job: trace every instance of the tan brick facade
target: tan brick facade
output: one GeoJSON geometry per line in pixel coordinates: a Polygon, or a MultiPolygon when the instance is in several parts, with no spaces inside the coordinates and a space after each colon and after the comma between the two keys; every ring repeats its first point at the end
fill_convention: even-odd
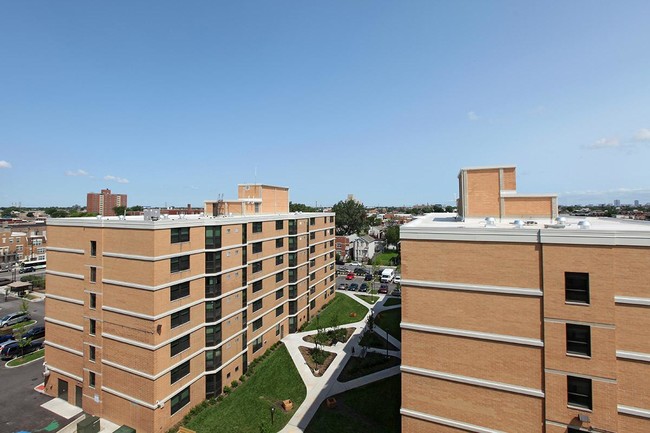
{"type": "Polygon", "coordinates": [[[80,405],[85,411],[134,428],[141,432],[164,432],[179,421],[194,406],[208,397],[219,395],[222,387],[239,378],[246,370],[247,364],[288,333],[294,332],[325,304],[334,290],[334,214],[287,214],[286,188],[262,190],[263,200],[274,209],[284,208],[286,213],[245,217],[208,217],[162,218],[156,221],[137,219],[55,219],[50,226],[50,259],[48,263],[46,315],[46,361],[49,371],[46,383],[46,393],[59,396],[59,385],[68,387],[67,400],[80,405]],[[207,231],[220,233],[216,246],[207,231]],[[76,386],[82,387],[82,401],[77,401],[76,386]]]}

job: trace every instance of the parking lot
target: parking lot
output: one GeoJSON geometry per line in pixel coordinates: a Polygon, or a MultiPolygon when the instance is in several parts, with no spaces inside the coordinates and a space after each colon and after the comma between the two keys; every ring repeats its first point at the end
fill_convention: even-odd
{"type": "MultiPolygon", "coordinates": [[[[9,433],[42,431],[55,432],[67,424],[68,420],[40,407],[44,403],[51,400],[50,397],[34,391],[34,387],[43,382],[43,358],[21,367],[13,368],[6,368],[4,361],[0,362],[0,380],[3,390],[2,406],[0,404],[0,431],[9,433]]],[[[21,306],[21,300],[14,298],[10,298],[4,303],[4,297],[0,297],[0,316],[19,311],[21,306]]],[[[37,320],[38,325],[44,325],[44,302],[30,302],[28,311],[32,319],[37,320]]]]}
{"type": "MultiPolygon", "coordinates": [[[[356,284],[360,289],[363,283],[368,284],[368,292],[375,289],[375,294],[383,286],[380,282],[380,275],[373,275],[373,281],[367,281],[360,271],[362,269],[369,273],[373,272],[372,267],[368,266],[350,266],[349,264],[344,266],[337,266],[337,273],[336,284],[337,290],[341,290],[341,284],[348,284],[348,291],[351,284],[356,284]],[[352,279],[347,279],[347,274],[350,272],[354,273],[355,269],[359,270],[352,279]]],[[[392,282],[383,284],[387,285],[387,293],[390,294],[399,286],[392,282]]]]}

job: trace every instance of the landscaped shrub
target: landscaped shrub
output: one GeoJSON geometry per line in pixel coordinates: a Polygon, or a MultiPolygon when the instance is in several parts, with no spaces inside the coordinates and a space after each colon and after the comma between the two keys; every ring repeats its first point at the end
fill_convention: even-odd
{"type": "Polygon", "coordinates": [[[241,375],[239,379],[240,382],[244,382],[246,379],[246,375],[241,375]]]}
{"type": "Polygon", "coordinates": [[[240,383],[236,380],[233,380],[231,383],[231,385],[233,389],[237,387],[239,384],[240,383]]]}
{"type": "Polygon", "coordinates": [[[227,395],[232,391],[230,387],[228,386],[224,386],[223,391],[223,393],[227,395]]]}

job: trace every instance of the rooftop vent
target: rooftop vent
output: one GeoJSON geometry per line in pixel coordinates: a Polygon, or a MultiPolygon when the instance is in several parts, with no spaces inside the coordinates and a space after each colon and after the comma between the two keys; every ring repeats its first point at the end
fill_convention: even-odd
{"type": "Polygon", "coordinates": [[[485,219],[486,227],[494,227],[495,225],[495,218],[493,217],[486,217],[485,219]]]}
{"type": "Polygon", "coordinates": [[[589,221],[585,220],[582,220],[578,222],[578,227],[581,229],[585,229],[583,230],[589,229],[591,225],[589,221]]]}
{"type": "Polygon", "coordinates": [[[556,220],[557,223],[560,224],[566,224],[567,222],[567,221],[566,217],[557,217],[556,220]]]}
{"type": "Polygon", "coordinates": [[[160,217],[160,209],[158,208],[151,208],[147,209],[144,209],[144,220],[147,221],[157,221],[160,217]]]}
{"type": "Polygon", "coordinates": [[[517,228],[521,228],[525,226],[525,222],[522,220],[516,219],[513,223],[516,229],[517,228]]]}

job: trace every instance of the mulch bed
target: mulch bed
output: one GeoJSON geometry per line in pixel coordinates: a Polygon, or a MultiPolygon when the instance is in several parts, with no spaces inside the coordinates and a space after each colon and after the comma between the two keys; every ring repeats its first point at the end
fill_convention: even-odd
{"type": "MultiPolygon", "coordinates": [[[[356,328],[345,328],[346,332],[346,335],[343,341],[337,340],[337,342],[343,342],[343,343],[347,342],[353,333],[355,329],[356,328]]],[[[314,335],[308,335],[304,337],[303,336],[303,340],[307,342],[314,343],[314,335]]],[[[327,340],[329,341],[324,344],[328,346],[329,346],[333,345],[331,340],[327,340]]]]}
{"type": "Polygon", "coordinates": [[[321,377],[325,372],[336,356],[337,353],[325,352],[329,354],[324,363],[320,365],[316,365],[312,359],[311,354],[312,349],[304,346],[299,347],[300,352],[308,365],[313,374],[317,377],[321,377]]]}

